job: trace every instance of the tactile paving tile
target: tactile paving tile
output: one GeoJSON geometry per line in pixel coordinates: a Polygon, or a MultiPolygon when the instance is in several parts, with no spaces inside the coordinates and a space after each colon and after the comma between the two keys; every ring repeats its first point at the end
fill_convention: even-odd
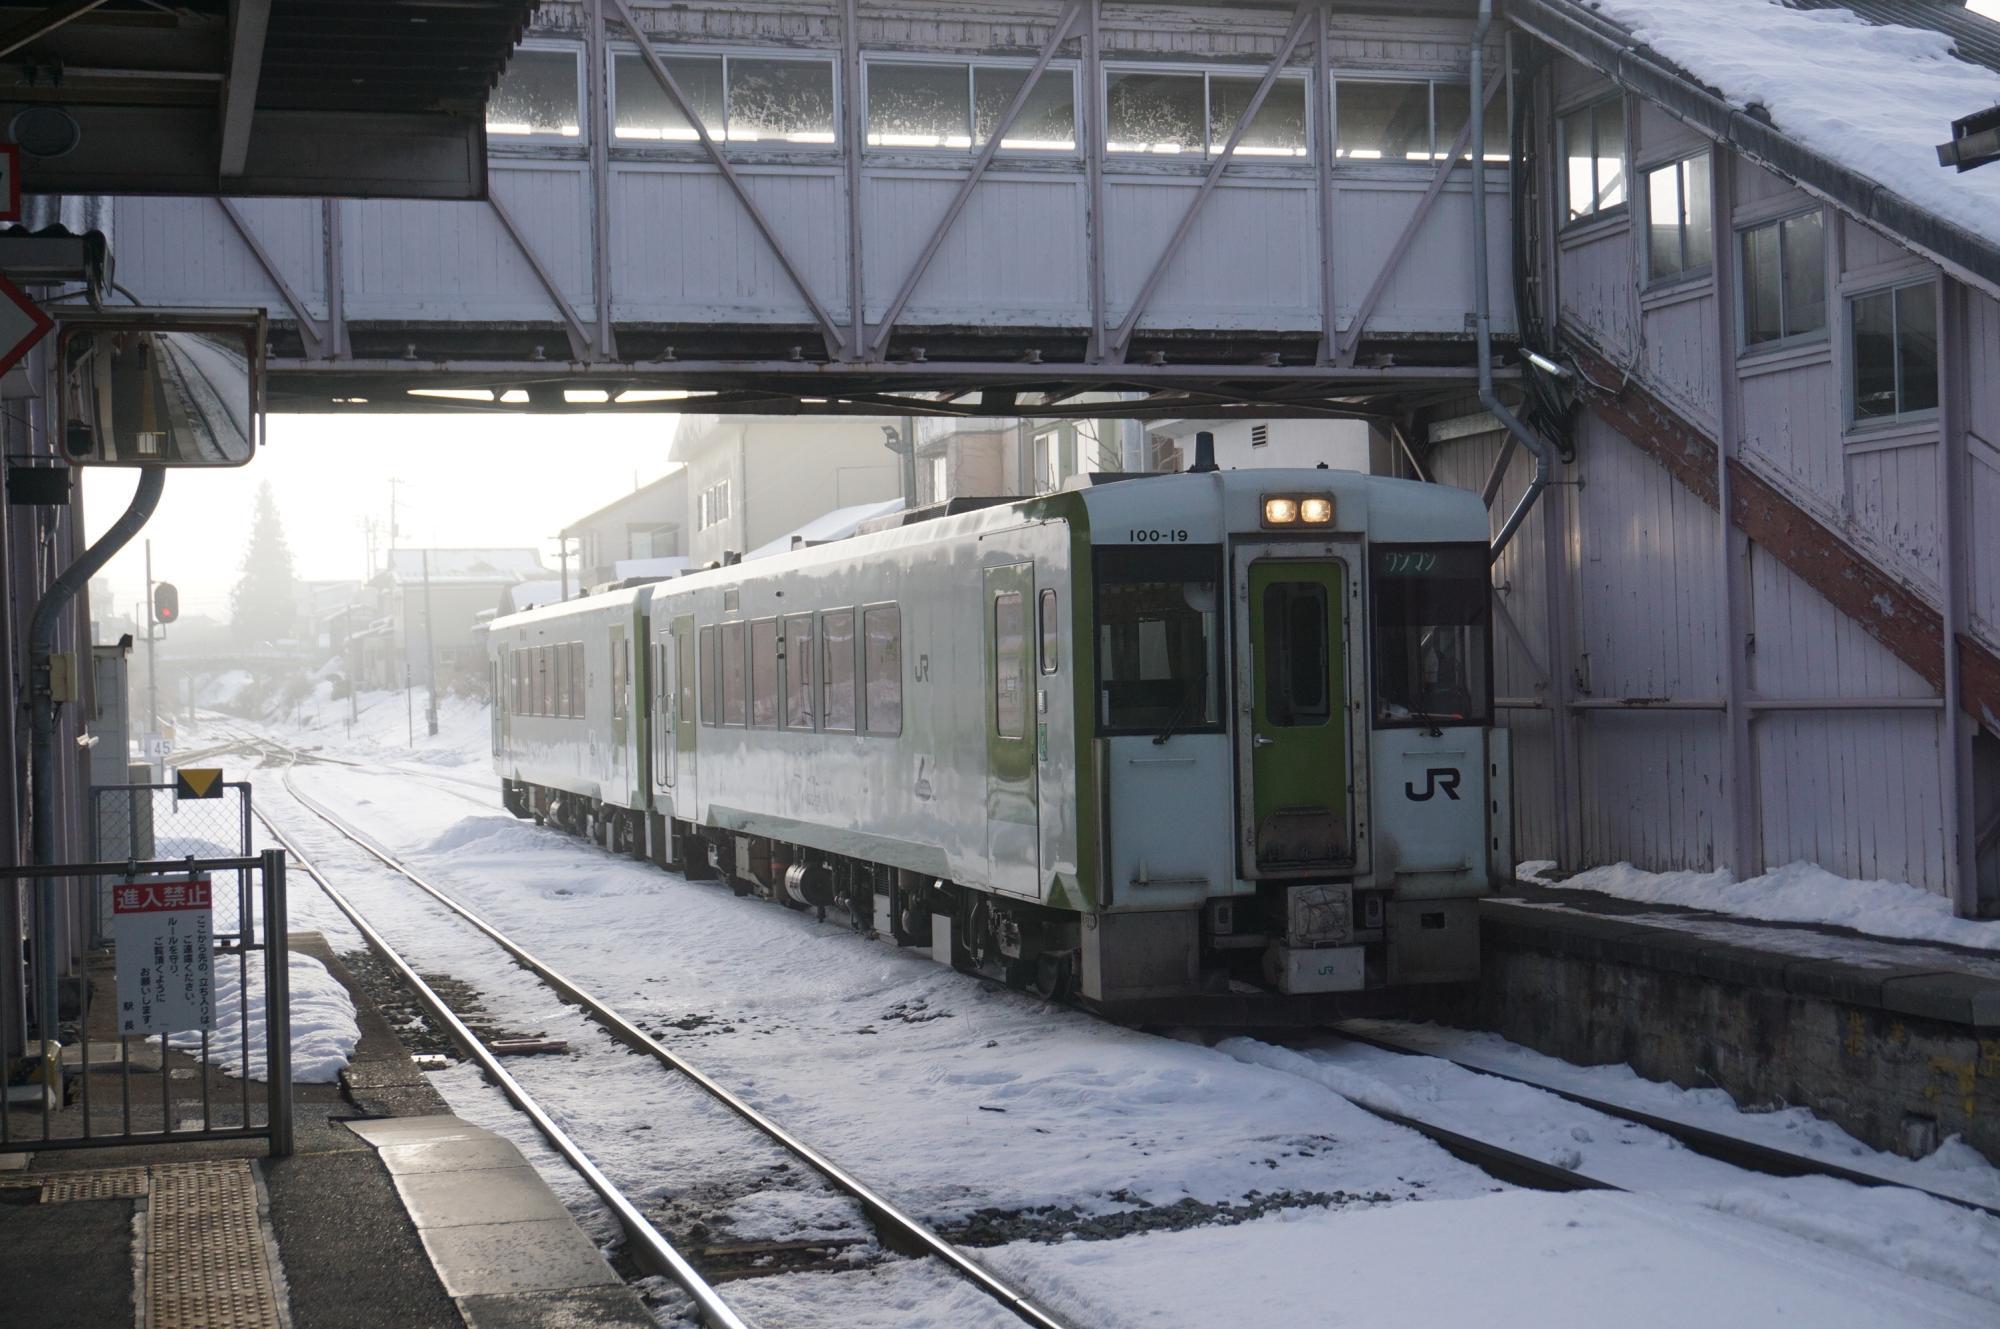
{"type": "Polygon", "coordinates": [[[148,1191],[149,1169],[144,1166],[58,1174],[44,1179],[41,1184],[41,1201],[45,1203],[145,1197],[148,1191]]]}
{"type": "Polygon", "coordinates": [[[152,1169],[146,1233],[146,1323],[153,1329],[279,1329],[279,1301],[259,1213],[256,1184],[247,1160],[220,1160],[181,1165],[159,1165],[152,1169]]]}

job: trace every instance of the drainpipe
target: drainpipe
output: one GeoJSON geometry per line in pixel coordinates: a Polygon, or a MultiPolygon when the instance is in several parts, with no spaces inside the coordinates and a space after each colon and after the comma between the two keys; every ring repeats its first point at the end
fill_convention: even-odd
{"type": "Polygon", "coordinates": [[[1485,155],[1484,72],[1484,45],[1492,20],[1492,0],[1481,0],[1470,52],[1472,187],[1475,200],[1472,236],[1478,400],[1512,437],[1521,441],[1535,458],[1535,471],[1528,487],[1492,541],[1488,561],[1497,561],[1554,475],[1555,461],[1553,446],[1529,428],[1496,397],[1492,374],[1485,155]]]}
{"type": "MultiPolygon", "coordinates": [[[[146,523],[157,507],[164,485],[164,467],[143,467],[129,507],[109,530],[55,579],[36,604],[29,631],[28,666],[31,717],[31,849],[36,865],[51,865],[57,860],[56,787],[58,781],[55,740],[57,704],[53,698],[51,670],[54,640],[61,614],[73,598],[146,523]]],[[[34,903],[35,969],[38,1038],[53,1042],[58,1032],[57,892],[54,878],[38,878],[34,903]]]]}

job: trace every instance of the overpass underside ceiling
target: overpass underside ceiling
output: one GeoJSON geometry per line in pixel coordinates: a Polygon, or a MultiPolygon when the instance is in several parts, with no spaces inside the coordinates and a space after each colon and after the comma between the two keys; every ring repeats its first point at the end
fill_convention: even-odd
{"type": "Polygon", "coordinates": [[[714,328],[620,329],[618,362],[576,362],[561,358],[562,330],[452,328],[446,340],[434,326],[399,329],[350,328],[355,355],[341,360],[308,359],[282,329],[276,336],[267,397],[270,410],[285,413],[616,413],[694,410],[722,413],[1178,418],[1208,416],[1401,418],[1433,401],[1461,396],[1477,378],[1467,343],[1453,338],[1370,341],[1352,366],[1327,363],[1314,336],[1287,333],[1163,334],[1139,337],[1123,363],[1091,363],[1084,330],[1009,331],[929,329],[898,340],[884,361],[826,359],[807,329],[753,329],[735,337],[714,328]]]}

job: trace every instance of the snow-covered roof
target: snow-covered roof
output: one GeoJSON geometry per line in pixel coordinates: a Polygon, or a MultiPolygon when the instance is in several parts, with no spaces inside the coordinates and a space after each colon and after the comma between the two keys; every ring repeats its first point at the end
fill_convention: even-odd
{"type": "Polygon", "coordinates": [[[426,578],[426,555],[428,559],[428,579],[433,586],[445,584],[472,585],[486,584],[503,585],[546,577],[549,571],[537,550],[530,548],[403,549],[390,550],[388,565],[381,576],[393,584],[420,584],[426,578]]]}
{"type": "MultiPolygon", "coordinates": [[[[1987,36],[2000,30],[1991,21],[1949,4],[1851,0],[1527,0],[1510,11],[1533,29],[1542,15],[1559,19],[1591,13],[1630,34],[1630,46],[1642,47],[1724,100],[1737,114],[1730,125],[1702,124],[1843,206],[1988,282],[2000,284],[2000,166],[1962,173],[1938,166],[1935,146],[1949,139],[1951,121],[2000,104],[2000,73],[1985,63],[2000,46],[1987,36]],[[1753,142],[1766,127],[1805,152],[1776,162],[1753,142]]],[[[1647,96],[1658,93],[1643,67],[1624,58],[1585,19],[1571,32],[1576,54],[1647,96]]]]}
{"type": "Polygon", "coordinates": [[[612,566],[613,580],[620,581],[628,578],[645,577],[657,577],[664,578],[678,576],[690,566],[690,559],[685,556],[661,556],[655,557],[616,560],[612,566]]]}
{"type": "Polygon", "coordinates": [[[747,553],[744,562],[787,552],[800,546],[847,538],[855,534],[861,524],[873,518],[899,511],[904,507],[904,499],[900,498],[835,509],[747,553]]]}

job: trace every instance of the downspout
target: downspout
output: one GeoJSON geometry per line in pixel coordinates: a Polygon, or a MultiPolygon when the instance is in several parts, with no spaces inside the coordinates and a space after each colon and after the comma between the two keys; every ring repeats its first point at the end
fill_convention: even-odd
{"type": "Polygon", "coordinates": [[[1474,296],[1478,400],[1512,437],[1526,446],[1535,459],[1535,471],[1528,487],[1492,541],[1488,561],[1497,561],[1554,475],[1555,463],[1553,446],[1527,427],[1496,395],[1492,373],[1485,155],[1484,70],[1484,46],[1492,21],[1492,0],[1480,0],[1470,53],[1471,167],[1472,171],[1474,296]]]}
{"type": "MultiPolygon", "coordinates": [[[[57,859],[57,833],[54,798],[57,782],[55,736],[58,703],[52,697],[52,647],[61,616],[72,599],[147,522],[157,507],[164,486],[164,467],[143,467],[130,505],[110,529],[56,578],[37,603],[29,627],[28,670],[30,693],[31,851],[35,865],[50,866],[57,859]]],[[[38,878],[34,903],[35,968],[38,1037],[53,1042],[58,1030],[58,1000],[56,926],[56,880],[38,878]]]]}

